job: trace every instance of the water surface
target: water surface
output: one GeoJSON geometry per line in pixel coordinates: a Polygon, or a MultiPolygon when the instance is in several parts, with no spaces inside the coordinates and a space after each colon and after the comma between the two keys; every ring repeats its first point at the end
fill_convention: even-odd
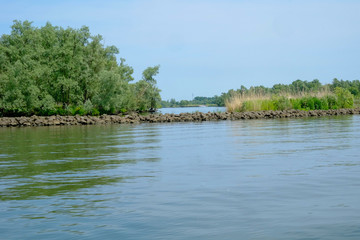
{"type": "Polygon", "coordinates": [[[332,117],[295,119],[273,119],[187,123],[49,127],[0,128],[0,239],[227,239],[360,239],[360,116],[332,117]]]}
{"type": "Polygon", "coordinates": [[[171,114],[190,113],[200,112],[204,113],[213,112],[225,112],[227,108],[223,107],[183,107],[181,108],[164,108],[158,109],[158,113],[166,114],[167,113],[171,114]]]}

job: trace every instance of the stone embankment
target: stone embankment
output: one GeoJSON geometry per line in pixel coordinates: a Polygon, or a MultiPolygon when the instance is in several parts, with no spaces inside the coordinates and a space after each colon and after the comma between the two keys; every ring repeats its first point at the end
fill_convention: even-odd
{"type": "Polygon", "coordinates": [[[271,111],[244,112],[240,113],[236,112],[232,113],[226,112],[220,113],[216,112],[210,113],[203,113],[199,112],[193,113],[169,114],[157,114],[141,115],[135,113],[123,116],[117,115],[103,115],[98,117],[92,116],[42,116],[20,117],[4,117],[0,118],[0,127],[36,126],[49,126],[72,125],[83,125],[106,124],[123,124],[146,123],[180,122],[196,122],[207,121],[230,120],[257,119],[289,118],[312,117],[360,114],[360,108],[355,109],[322,110],[303,111],[297,110],[271,111]]]}

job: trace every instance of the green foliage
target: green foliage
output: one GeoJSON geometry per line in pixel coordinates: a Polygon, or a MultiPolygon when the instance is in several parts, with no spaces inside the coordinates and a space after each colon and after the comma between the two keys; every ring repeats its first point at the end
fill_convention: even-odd
{"type": "Polygon", "coordinates": [[[138,81],[135,85],[135,92],[136,96],[139,96],[137,103],[138,106],[140,111],[144,111],[149,109],[152,110],[156,109],[159,104],[160,106],[161,99],[160,95],[160,91],[161,90],[156,87],[156,80],[154,77],[158,74],[159,70],[159,65],[153,67],[149,67],[143,71],[142,78],[142,80],[138,81]]]}
{"type": "Polygon", "coordinates": [[[327,97],[326,95],[326,100],[328,104],[329,109],[337,109],[339,108],[338,105],[336,97],[337,96],[329,95],[327,97]]]}
{"type": "MultiPolygon", "coordinates": [[[[261,86],[247,88],[243,86],[236,90],[232,89],[228,90],[228,92],[222,94],[218,98],[222,100],[218,105],[220,106],[224,106],[225,102],[231,99],[233,96],[238,95],[245,97],[252,97],[280,95],[293,95],[297,96],[302,95],[309,95],[320,92],[335,92],[336,87],[340,87],[349,91],[352,95],[356,97],[360,97],[360,81],[358,80],[349,81],[339,80],[335,78],[332,84],[322,85],[318,79],[314,79],[313,81],[309,81],[297,80],[288,85],[284,84],[275,84],[272,88],[268,88],[261,86]]],[[[348,105],[351,105],[350,101],[348,105]]]]}
{"type": "Polygon", "coordinates": [[[130,83],[133,79],[133,69],[125,63],[125,59],[121,58],[119,65],[115,57],[120,51],[114,46],[104,46],[101,35],[92,36],[86,26],[79,29],[57,27],[47,23],[44,27],[36,28],[28,21],[14,21],[10,35],[1,35],[0,42],[0,115],[22,115],[39,114],[43,115],[62,114],[89,114],[96,115],[100,113],[116,113],[124,111],[146,111],[157,106],[160,100],[159,90],[156,86],[156,81],[154,77],[159,71],[159,66],[147,68],[143,73],[143,80],[151,87],[145,87],[144,94],[138,95],[137,88],[138,83],[130,83]]]}
{"type": "Polygon", "coordinates": [[[313,81],[307,81],[297,80],[288,85],[284,84],[276,84],[271,88],[267,88],[263,86],[258,86],[247,88],[242,85],[238,90],[230,89],[227,93],[223,93],[219,96],[209,97],[196,97],[191,101],[186,100],[176,101],[174,98],[169,101],[162,101],[161,103],[162,107],[175,107],[205,105],[225,106],[225,103],[235,96],[240,96],[246,98],[256,98],[271,97],[273,102],[271,103],[263,101],[261,104],[263,105],[262,109],[287,109],[291,108],[296,109],[308,109],[312,108],[317,109],[336,109],[342,106],[351,106],[351,97],[347,96],[348,101],[339,105],[338,106],[337,97],[330,94],[335,92],[336,87],[340,87],[350,92],[354,97],[360,97],[360,80],[347,81],[339,80],[335,78],[331,84],[322,85],[318,79],[314,79],[313,81]],[[292,98],[288,99],[280,96],[297,96],[298,99],[308,96],[315,95],[320,92],[330,95],[325,99],[321,98],[317,99],[303,99],[302,103],[292,98]],[[272,104],[277,106],[269,106],[272,104]]]}
{"type": "Polygon", "coordinates": [[[253,101],[245,101],[244,103],[243,101],[242,107],[240,109],[242,110],[239,110],[243,112],[248,111],[255,111],[258,109],[255,109],[255,102],[253,101]]]}
{"type": "Polygon", "coordinates": [[[197,106],[201,105],[212,106],[225,106],[224,98],[220,97],[222,96],[206,97],[197,96],[192,100],[186,100],[176,101],[175,99],[171,99],[166,101],[161,101],[161,106],[164,107],[182,107],[197,106]]]}
{"type": "Polygon", "coordinates": [[[86,114],[86,111],[83,106],[73,106],[70,111],[71,111],[71,115],[80,115],[82,116],[86,114]]]}
{"type": "Polygon", "coordinates": [[[55,111],[45,111],[37,115],[53,115],[57,114],[60,115],[65,116],[70,114],[68,110],[68,109],[65,108],[64,110],[63,106],[56,106],[55,111]]]}
{"type": "Polygon", "coordinates": [[[301,98],[301,108],[307,110],[313,110],[315,109],[314,98],[312,97],[305,97],[301,98]]]}
{"type": "Polygon", "coordinates": [[[310,110],[323,110],[334,109],[338,109],[338,99],[333,95],[328,95],[320,98],[316,97],[305,97],[297,99],[293,99],[291,100],[293,108],[293,109],[310,110]]]}
{"type": "Polygon", "coordinates": [[[336,78],[334,78],[332,83],[330,86],[331,90],[334,91],[338,87],[351,91],[349,92],[355,96],[359,97],[360,95],[360,81],[358,80],[348,81],[350,80],[343,81],[345,80],[339,80],[336,78]]]}
{"type": "Polygon", "coordinates": [[[273,96],[272,99],[273,105],[273,109],[270,110],[272,110],[276,109],[277,110],[284,110],[291,109],[292,107],[291,103],[289,98],[287,98],[284,96],[273,96]]]}
{"type": "Polygon", "coordinates": [[[335,94],[337,95],[338,105],[341,108],[349,108],[353,107],[354,102],[354,98],[352,94],[351,94],[349,90],[340,87],[336,87],[335,90],[335,94]]]}
{"type": "Polygon", "coordinates": [[[354,104],[354,96],[347,90],[339,87],[335,89],[335,94],[331,94],[321,97],[314,97],[309,95],[307,96],[295,98],[290,98],[283,96],[274,96],[270,99],[252,99],[244,101],[234,100],[234,102],[230,102],[229,104],[234,111],[238,111],[242,112],[247,111],[272,110],[285,110],[289,109],[304,110],[323,110],[343,108],[352,108],[354,104]]]}
{"type": "Polygon", "coordinates": [[[329,108],[329,104],[326,97],[322,97],[324,98],[320,98],[320,107],[317,109],[324,110],[328,110],[329,108]]]}
{"type": "Polygon", "coordinates": [[[291,103],[293,109],[298,110],[302,109],[301,103],[301,99],[290,99],[290,103],[291,103]]]}
{"type": "Polygon", "coordinates": [[[264,110],[275,110],[276,108],[275,104],[273,100],[264,100],[262,101],[261,102],[261,108],[259,109],[264,110]]]}
{"type": "Polygon", "coordinates": [[[159,73],[159,69],[160,67],[158,64],[157,66],[151,67],[149,67],[143,71],[142,76],[142,80],[143,80],[151,84],[156,84],[156,79],[155,81],[154,76],[155,76],[159,73]]]}

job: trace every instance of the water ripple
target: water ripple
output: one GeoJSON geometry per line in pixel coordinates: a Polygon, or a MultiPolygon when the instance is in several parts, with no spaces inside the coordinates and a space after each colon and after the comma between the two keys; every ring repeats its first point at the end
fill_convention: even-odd
{"type": "Polygon", "coordinates": [[[20,239],[26,236],[30,239],[96,239],[100,238],[119,239],[360,239],[360,204],[360,161],[358,157],[360,146],[360,116],[340,116],[336,117],[293,119],[279,119],[185,123],[23,128],[0,128],[0,239],[20,239]]]}

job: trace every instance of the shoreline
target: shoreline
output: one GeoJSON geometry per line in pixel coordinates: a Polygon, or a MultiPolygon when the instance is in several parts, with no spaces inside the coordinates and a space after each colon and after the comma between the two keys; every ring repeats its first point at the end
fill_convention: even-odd
{"type": "Polygon", "coordinates": [[[360,108],[356,108],[354,109],[319,110],[301,111],[303,110],[263,111],[241,112],[222,112],[220,113],[216,112],[200,113],[202,112],[191,113],[169,114],[150,114],[145,116],[135,113],[123,116],[117,115],[85,116],[62,116],[58,115],[54,116],[42,116],[20,117],[0,117],[0,127],[15,127],[58,126],[81,125],[112,124],[127,124],[150,123],[179,122],[197,122],[208,121],[231,120],[262,119],[289,118],[319,117],[324,116],[351,115],[360,114],[360,108]]]}

